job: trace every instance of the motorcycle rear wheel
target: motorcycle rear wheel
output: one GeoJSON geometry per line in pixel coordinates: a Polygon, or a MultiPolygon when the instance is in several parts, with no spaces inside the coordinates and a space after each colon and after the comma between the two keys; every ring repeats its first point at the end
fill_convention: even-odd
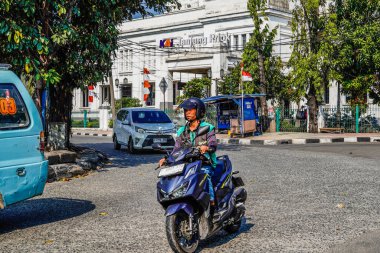
{"type": "Polygon", "coordinates": [[[189,222],[189,216],[182,212],[181,213],[177,213],[173,215],[166,217],[166,232],[168,241],[171,248],[174,252],[179,253],[190,253],[195,252],[198,246],[199,241],[199,237],[195,234],[191,235],[184,233],[184,228],[188,228],[189,222]]]}

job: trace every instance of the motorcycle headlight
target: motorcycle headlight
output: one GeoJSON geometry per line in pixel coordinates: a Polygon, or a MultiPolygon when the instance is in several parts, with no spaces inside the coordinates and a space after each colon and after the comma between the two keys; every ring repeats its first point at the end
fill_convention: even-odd
{"type": "Polygon", "coordinates": [[[184,178],[185,179],[186,179],[192,175],[196,173],[197,169],[197,165],[195,165],[189,169],[184,178]]]}
{"type": "Polygon", "coordinates": [[[187,192],[187,188],[188,188],[189,183],[188,181],[186,182],[176,189],[170,194],[172,197],[173,198],[177,198],[181,197],[187,192]]]}
{"type": "Polygon", "coordinates": [[[144,129],[140,127],[135,126],[135,131],[141,134],[144,134],[145,133],[145,129],[144,129]]]}

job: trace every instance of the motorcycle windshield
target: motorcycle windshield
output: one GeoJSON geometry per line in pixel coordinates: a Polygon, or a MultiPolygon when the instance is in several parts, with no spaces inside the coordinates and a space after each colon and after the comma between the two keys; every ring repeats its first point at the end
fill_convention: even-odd
{"type": "Polygon", "coordinates": [[[184,146],[186,147],[182,147],[174,148],[169,157],[169,161],[173,162],[177,162],[183,160],[187,154],[191,152],[191,147],[190,147],[184,146]]]}

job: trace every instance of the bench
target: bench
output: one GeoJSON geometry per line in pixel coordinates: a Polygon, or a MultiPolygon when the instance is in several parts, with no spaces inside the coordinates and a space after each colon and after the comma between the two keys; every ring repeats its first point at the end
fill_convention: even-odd
{"type": "Polygon", "coordinates": [[[323,133],[342,133],[344,132],[344,128],[320,128],[320,132],[323,133]]]}

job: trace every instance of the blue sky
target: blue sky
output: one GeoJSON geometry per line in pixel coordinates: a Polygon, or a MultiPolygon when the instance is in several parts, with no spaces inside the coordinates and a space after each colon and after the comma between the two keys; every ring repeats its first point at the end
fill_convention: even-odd
{"type": "MultiPolygon", "coordinates": [[[[141,14],[139,13],[134,15],[133,14],[133,19],[141,18],[141,14]]],[[[155,12],[152,10],[152,9],[148,10],[155,14],[159,14],[155,12]]]]}

